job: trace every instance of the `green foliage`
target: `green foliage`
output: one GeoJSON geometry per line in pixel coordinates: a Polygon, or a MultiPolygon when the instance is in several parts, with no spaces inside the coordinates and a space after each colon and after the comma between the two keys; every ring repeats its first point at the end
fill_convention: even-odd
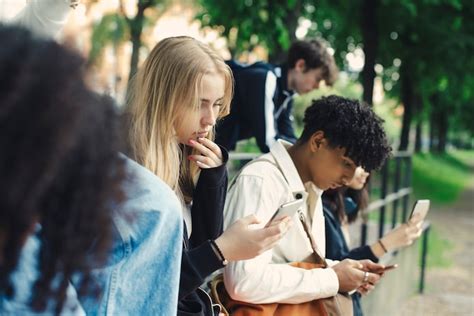
{"type": "Polygon", "coordinates": [[[413,182],[414,194],[416,198],[423,198],[432,200],[435,203],[439,203],[443,204],[450,203],[456,200],[461,192],[465,189],[467,184],[470,179],[470,169],[474,164],[474,151],[470,151],[462,152],[455,151],[437,155],[426,153],[422,153],[414,155],[413,160],[413,182]]]}
{"type": "Polygon", "coordinates": [[[115,46],[119,45],[122,42],[129,36],[129,33],[126,19],[122,15],[115,13],[109,14],[103,16],[99,22],[94,24],[93,28],[92,37],[92,45],[91,49],[89,53],[89,63],[93,64],[99,62],[104,49],[107,45],[111,44],[115,46]]]}
{"type": "Polygon", "coordinates": [[[228,46],[234,57],[238,57],[243,52],[252,50],[257,45],[262,45],[267,48],[270,54],[287,50],[295,36],[298,18],[304,14],[306,1],[297,0],[285,1],[255,0],[231,0],[227,1],[211,0],[198,0],[202,10],[195,16],[201,23],[203,27],[218,27],[224,37],[228,38],[228,46]]]}

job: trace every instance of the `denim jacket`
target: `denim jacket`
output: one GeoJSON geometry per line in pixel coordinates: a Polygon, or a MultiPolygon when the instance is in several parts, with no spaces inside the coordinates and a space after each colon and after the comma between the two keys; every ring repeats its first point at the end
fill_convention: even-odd
{"type": "MultiPolygon", "coordinates": [[[[0,315],[50,315],[54,314],[54,307],[51,303],[46,305],[46,309],[42,312],[36,312],[30,307],[30,303],[33,292],[33,286],[38,278],[38,257],[41,246],[39,235],[41,228],[38,223],[36,233],[28,237],[21,251],[18,264],[11,275],[11,280],[14,291],[14,296],[10,298],[0,295],[0,315]]],[[[85,315],[84,311],[78,301],[76,292],[72,285],[68,285],[65,302],[62,309],[61,314],[66,315],[85,315]]]]}
{"type": "Polygon", "coordinates": [[[126,200],[121,206],[121,211],[125,216],[115,218],[115,232],[113,240],[113,248],[109,256],[107,263],[93,271],[94,278],[102,288],[102,296],[98,299],[90,297],[80,297],[82,305],[88,315],[176,315],[182,247],[183,223],[180,204],[174,192],[169,187],[150,171],[128,158],[126,163],[127,179],[125,185],[126,200]]]}

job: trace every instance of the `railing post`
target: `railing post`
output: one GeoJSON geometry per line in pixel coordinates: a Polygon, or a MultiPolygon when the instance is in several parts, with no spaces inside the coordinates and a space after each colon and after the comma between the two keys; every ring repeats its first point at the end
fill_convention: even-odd
{"type": "Polygon", "coordinates": [[[426,264],[426,260],[428,249],[428,242],[429,232],[431,227],[430,223],[427,223],[427,226],[423,233],[422,242],[422,246],[421,253],[422,251],[421,258],[421,269],[420,274],[419,293],[423,295],[424,289],[425,276],[426,264]]]}
{"type": "MultiPolygon", "coordinates": [[[[385,199],[385,198],[387,194],[388,171],[388,167],[389,161],[387,161],[383,167],[382,170],[382,178],[381,195],[381,199],[385,199]]],[[[380,209],[379,230],[379,238],[382,238],[384,233],[385,214],[386,212],[386,205],[384,204],[380,209]]]]}
{"type": "MultiPolygon", "coordinates": [[[[404,187],[407,188],[412,188],[412,155],[409,155],[405,157],[406,166],[405,170],[404,183],[404,187]]],[[[403,199],[402,222],[403,221],[404,222],[407,220],[408,212],[409,196],[411,195],[406,195],[403,199]]]]}
{"type": "MultiPolygon", "coordinates": [[[[393,192],[398,193],[398,192],[400,188],[400,184],[401,172],[400,174],[401,157],[395,157],[395,176],[393,192]]],[[[392,208],[393,213],[392,214],[392,226],[391,224],[392,229],[396,226],[398,218],[398,208],[399,200],[398,198],[393,201],[392,208]]]]}

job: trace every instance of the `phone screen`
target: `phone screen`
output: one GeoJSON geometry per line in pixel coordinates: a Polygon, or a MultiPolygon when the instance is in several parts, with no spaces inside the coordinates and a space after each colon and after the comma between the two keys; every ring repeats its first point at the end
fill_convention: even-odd
{"type": "Polygon", "coordinates": [[[280,219],[286,216],[290,217],[290,218],[300,209],[304,202],[304,200],[302,199],[298,199],[293,201],[292,201],[282,204],[278,209],[273,215],[269,221],[265,226],[269,226],[272,221],[280,219]]]}
{"type": "Polygon", "coordinates": [[[414,206],[411,214],[410,217],[411,218],[417,214],[419,214],[419,218],[423,220],[426,216],[429,210],[430,206],[430,200],[417,200],[414,206]]]}

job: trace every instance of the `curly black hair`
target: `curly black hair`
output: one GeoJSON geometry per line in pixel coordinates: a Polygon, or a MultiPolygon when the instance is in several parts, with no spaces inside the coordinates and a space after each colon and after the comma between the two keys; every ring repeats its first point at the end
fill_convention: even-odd
{"type": "Polygon", "coordinates": [[[380,168],[391,153],[391,148],[388,144],[382,124],[383,120],[376,115],[369,106],[358,101],[333,95],[316,100],[306,109],[304,119],[304,130],[298,142],[306,142],[316,131],[322,131],[330,146],[334,148],[338,147],[346,149],[345,155],[354,161],[357,166],[361,166],[368,172],[380,168]]]}
{"type": "Polygon", "coordinates": [[[123,199],[121,184],[124,177],[124,160],[117,154],[120,147],[117,131],[117,115],[111,99],[91,92],[84,82],[85,62],[79,55],[52,41],[35,38],[30,32],[17,27],[0,25],[0,107],[0,212],[0,296],[12,297],[14,293],[11,275],[18,263],[20,253],[25,241],[33,233],[35,225],[40,224],[39,276],[34,285],[31,307],[38,312],[52,305],[59,314],[65,301],[68,280],[74,275],[80,275],[82,281],[77,289],[80,294],[97,293],[97,288],[91,280],[90,271],[95,265],[105,259],[112,230],[112,217],[116,215],[114,206],[123,199]]]}
{"type": "Polygon", "coordinates": [[[287,63],[289,68],[294,68],[299,59],[305,60],[306,70],[321,68],[323,77],[327,85],[332,85],[337,79],[339,70],[332,55],[328,51],[326,44],[320,40],[316,39],[309,40],[300,40],[293,42],[288,52],[287,63]]]}

